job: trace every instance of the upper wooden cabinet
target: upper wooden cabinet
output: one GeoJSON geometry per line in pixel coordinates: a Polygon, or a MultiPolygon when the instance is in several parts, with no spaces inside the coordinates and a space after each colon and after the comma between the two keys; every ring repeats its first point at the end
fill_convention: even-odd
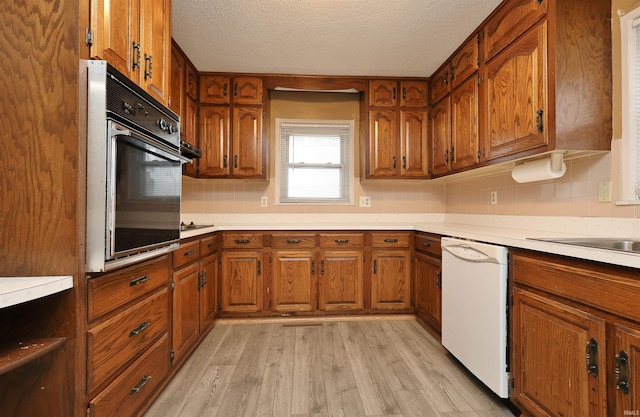
{"type": "Polygon", "coordinates": [[[91,30],[93,34],[93,42],[90,46],[90,57],[106,60],[129,78],[144,88],[153,96],[165,104],[169,102],[170,36],[170,15],[171,7],[170,0],[92,0],[90,5],[91,15],[91,30]]]}
{"type": "Polygon", "coordinates": [[[365,144],[364,160],[361,178],[370,179],[428,178],[428,146],[427,137],[428,116],[426,108],[428,99],[428,82],[419,80],[370,80],[365,116],[369,122],[368,139],[365,144]]]}
{"type": "Polygon", "coordinates": [[[466,80],[478,70],[479,62],[478,53],[479,35],[474,35],[466,41],[450,59],[431,77],[430,84],[430,95],[431,103],[435,103],[450,93],[455,88],[466,80]]]}
{"type": "Polygon", "coordinates": [[[531,0],[511,0],[504,2],[483,27],[481,39],[485,60],[481,66],[480,102],[481,156],[482,161],[499,161],[527,156],[553,150],[609,150],[612,131],[611,19],[611,3],[607,1],[581,2],[570,0],[543,1],[531,0]]]}
{"type": "Polygon", "coordinates": [[[200,102],[208,104],[228,104],[232,103],[236,104],[259,105],[263,105],[263,80],[258,77],[233,77],[207,74],[200,77],[200,102]]]}

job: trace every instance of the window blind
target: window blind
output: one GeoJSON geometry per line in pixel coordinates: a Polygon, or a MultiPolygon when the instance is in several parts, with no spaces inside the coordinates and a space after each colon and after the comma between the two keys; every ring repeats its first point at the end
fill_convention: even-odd
{"type": "Polygon", "coordinates": [[[316,120],[312,123],[280,123],[280,192],[279,199],[281,203],[325,203],[346,204],[350,203],[351,193],[350,156],[351,124],[324,123],[316,120]]]}

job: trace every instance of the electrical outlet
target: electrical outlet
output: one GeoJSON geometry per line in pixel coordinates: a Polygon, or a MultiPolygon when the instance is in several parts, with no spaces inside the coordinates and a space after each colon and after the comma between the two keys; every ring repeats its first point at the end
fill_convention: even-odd
{"type": "Polygon", "coordinates": [[[371,207],[371,198],[368,196],[361,196],[360,199],[360,207],[371,207]]]}
{"type": "Polygon", "coordinates": [[[267,207],[268,205],[268,197],[266,196],[262,196],[261,199],[261,207],[267,207]]]}
{"type": "Polygon", "coordinates": [[[492,205],[496,205],[498,201],[498,198],[497,191],[492,191],[490,194],[490,204],[492,205]]]}

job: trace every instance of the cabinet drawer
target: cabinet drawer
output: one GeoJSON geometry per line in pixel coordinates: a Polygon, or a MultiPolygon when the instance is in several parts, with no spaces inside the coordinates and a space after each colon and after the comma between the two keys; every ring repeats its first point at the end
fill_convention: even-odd
{"type": "Polygon", "coordinates": [[[210,254],[218,250],[219,246],[219,234],[214,234],[216,235],[205,237],[200,240],[200,255],[205,256],[210,254]]]}
{"type": "Polygon", "coordinates": [[[168,289],[165,288],[88,331],[87,349],[88,355],[88,385],[90,391],[101,383],[127,362],[142,351],[153,340],[161,334],[166,331],[168,322],[168,289]]]}
{"type": "Polygon", "coordinates": [[[132,416],[163,381],[169,370],[169,348],[168,337],[166,334],[160,339],[112,383],[89,403],[91,417],[101,417],[132,416]]]}
{"type": "Polygon", "coordinates": [[[320,247],[325,248],[345,248],[362,247],[364,244],[364,233],[340,233],[338,234],[320,234],[320,247]]]}
{"type": "Polygon", "coordinates": [[[279,249],[312,248],[316,247],[316,234],[299,234],[273,234],[271,237],[271,247],[279,249]]]}
{"type": "Polygon", "coordinates": [[[405,248],[409,247],[410,239],[410,232],[403,232],[383,233],[377,232],[370,235],[372,239],[371,244],[372,247],[390,247],[388,248],[399,247],[405,248]]]}
{"type": "Polygon", "coordinates": [[[541,2],[537,0],[511,0],[506,2],[500,7],[496,13],[486,24],[483,31],[484,37],[484,60],[489,60],[530,28],[538,21],[547,14],[547,5],[551,2],[545,1],[541,2]]]}
{"type": "Polygon", "coordinates": [[[227,233],[223,235],[223,248],[233,248],[240,249],[244,248],[251,249],[257,249],[263,247],[263,234],[245,233],[227,233]]]}
{"type": "Polygon", "coordinates": [[[194,241],[187,242],[185,243],[181,243],[179,248],[173,251],[173,268],[175,269],[179,267],[197,259],[200,257],[200,243],[199,239],[194,241]]]}
{"type": "Polygon", "coordinates": [[[414,236],[414,247],[416,251],[422,252],[430,254],[439,258],[442,256],[441,242],[440,236],[421,233],[416,233],[414,236]]]}
{"type": "Polygon", "coordinates": [[[88,321],[90,322],[106,313],[115,309],[155,289],[167,284],[170,276],[169,269],[168,254],[156,259],[112,273],[88,280],[88,321]]]}

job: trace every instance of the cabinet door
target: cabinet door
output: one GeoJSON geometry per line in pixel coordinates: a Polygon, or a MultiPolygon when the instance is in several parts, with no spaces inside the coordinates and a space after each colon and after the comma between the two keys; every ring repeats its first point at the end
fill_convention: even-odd
{"type": "Polygon", "coordinates": [[[474,36],[467,41],[455,55],[451,58],[450,71],[451,89],[454,89],[462,83],[475,72],[477,71],[479,63],[478,56],[479,36],[474,36]]]}
{"type": "Polygon", "coordinates": [[[229,77],[210,75],[204,75],[200,77],[200,103],[215,104],[230,104],[230,87],[231,81],[229,77]]]}
{"type": "Polygon", "coordinates": [[[398,91],[397,88],[397,81],[393,80],[371,80],[369,84],[369,105],[372,107],[397,107],[397,102],[398,91]]]}
{"type": "Polygon", "coordinates": [[[640,329],[621,325],[615,325],[614,353],[613,354],[615,359],[614,364],[615,368],[613,386],[615,389],[615,411],[613,415],[638,415],[638,410],[640,410],[640,329]]]}
{"type": "Polygon", "coordinates": [[[513,325],[513,367],[512,374],[515,380],[515,388],[511,396],[519,405],[534,416],[562,416],[569,417],[594,416],[602,417],[606,416],[606,377],[607,373],[605,357],[606,348],[605,325],[604,319],[565,304],[516,288],[514,292],[513,325]]]}
{"type": "MultiPolygon", "coordinates": [[[[185,59],[178,49],[172,46],[171,51],[170,80],[170,85],[169,108],[181,117],[181,121],[184,120],[185,114],[184,108],[185,104],[185,59]]],[[[180,134],[182,139],[186,141],[185,136],[184,122],[182,122],[182,128],[180,134]]]]}
{"type": "Polygon", "coordinates": [[[484,124],[486,142],[483,147],[485,152],[484,159],[489,160],[545,146],[548,142],[547,67],[547,26],[544,22],[520,38],[484,67],[483,86],[484,90],[482,103],[486,105],[481,114],[484,124]]]}
{"type": "Polygon", "coordinates": [[[232,175],[236,177],[249,178],[263,178],[267,175],[264,165],[264,154],[262,132],[262,126],[263,112],[262,107],[234,107],[233,112],[233,141],[232,175]]]}
{"type": "Polygon", "coordinates": [[[222,253],[222,259],[221,296],[222,302],[222,311],[228,312],[249,313],[262,311],[263,299],[262,253],[253,251],[231,251],[222,253]]]}
{"type": "Polygon", "coordinates": [[[401,250],[379,250],[372,253],[372,268],[371,291],[372,295],[371,308],[385,310],[408,310],[410,307],[410,296],[411,292],[410,279],[410,260],[409,251],[401,250]]]}
{"type": "Polygon", "coordinates": [[[428,83],[425,81],[400,81],[401,99],[400,103],[401,107],[427,107],[428,103],[428,83]]]}
{"type": "Polygon", "coordinates": [[[225,106],[208,106],[200,105],[199,130],[199,146],[202,152],[202,156],[199,160],[199,175],[202,177],[226,176],[230,174],[229,157],[229,127],[230,119],[229,108],[225,106]]]}
{"type": "Polygon", "coordinates": [[[233,83],[233,102],[236,104],[263,105],[263,82],[261,78],[255,77],[235,77],[233,83]]]}
{"type": "Polygon", "coordinates": [[[434,103],[438,101],[442,98],[449,94],[450,90],[450,82],[451,74],[450,63],[447,63],[447,65],[443,66],[440,70],[433,75],[430,81],[431,103],[434,103]]]}
{"type": "Polygon", "coordinates": [[[140,34],[140,15],[139,0],[91,0],[91,26],[94,33],[94,40],[90,52],[90,57],[106,60],[117,69],[136,83],[139,81],[139,69],[134,65],[138,63],[138,53],[141,41],[140,34]],[[134,44],[139,47],[134,49],[134,44]]]}
{"type": "Polygon", "coordinates": [[[362,310],[364,307],[364,296],[363,255],[363,251],[325,251],[320,254],[319,285],[319,310],[325,311],[362,310]]]}
{"type": "Polygon", "coordinates": [[[450,96],[447,97],[435,104],[431,110],[431,157],[431,163],[432,175],[438,175],[446,173],[450,170],[449,166],[450,145],[451,135],[450,127],[451,128],[450,96]]]}
{"type": "Polygon", "coordinates": [[[176,360],[180,360],[184,354],[196,340],[199,334],[199,268],[198,263],[194,263],[173,273],[174,288],[173,293],[173,336],[172,345],[176,360]]]}
{"type": "Polygon", "coordinates": [[[509,0],[499,7],[496,13],[485,25],[483,31],[484,33],[485,59],[489,60],[531,27],[547,13],[548,1],[534,0],[509,0]]]}
{"type": "Polygon", "coordinates": [[[143,33],[142,38],[141,84],[150,94],[167,105],[169,93],[170,45],[170,17],[171,5],[170,0],[140,0],[141,29],[143,33]]]}
{"type": "Polygon", "coordinates": [[[450,158],[452,163],[451,166],[453,170],[472,166],[478,162],[479,158],[478,154],[479,140],[478,113],[478,76],[469,79],[457,88],[451,94],[451,151],[450,158]]]}
{"type": "Polygon", "coordinates": [[[399,173],[399,162],[397,159],[399,155],[398,124],[398,115],[397,111],[376,110],[369,110],[369,117],[368,172],[368,177],[397,177],[399,173]]]}
{"type": "MultiPolygon", "coordinates": [[[[197,147],[200,147],[200,144],[198,132],[198,103],[190,97],[185,97],[185,114],[181,121],[181,131],[184,132],[184,140],[197,147]]],[[[191,163],[184,165],[184,173],[191,176],[196,176],[198,172],[197,167],[200,159],[193,159],[191,163]]]]}
{"type": "Polygon", "coordinates": [[[315,274],[316,268],[315,255],[315,251],[278,251],[273,253],[272,258],[273,260],[271,280],[272,284],[272,311],[312,311],[316,309],[316,287],[315,274]]]}
{"type": "Polygon", "coordinates": [[[401,177],[411,177],[426,178],[428,175],[429,158],[428,153],[428,131],[427,129],[428,115],[427,111],[411,110],[412,111],[402,110],[400,113],[401,124],[400,133],[402,141],[401,144],[401,177]]]}
{"type": "Polygon", "coordinates": [[[215,252],[200,261],[200,272],[201,276],[200,283],[199,301],[200,307],[200,333],[210,326],[217,315],[219,302],[218,293],[218,253],[215,252]]]}
{"type": "Polygon", "coordinates": [[[441,331],[441,260],[418,252],[415,255],[414,278],[415,291],[414,296],[416,312],[425,320],[439,335],[441,331]]]}
{"type": "Polygon", "coordinates": [[[185,67],[186,73],[185,71],[186,94],[194,100],[198,101],[198,75],[196,70],[189,62],[185,62],[185,67]]]}

